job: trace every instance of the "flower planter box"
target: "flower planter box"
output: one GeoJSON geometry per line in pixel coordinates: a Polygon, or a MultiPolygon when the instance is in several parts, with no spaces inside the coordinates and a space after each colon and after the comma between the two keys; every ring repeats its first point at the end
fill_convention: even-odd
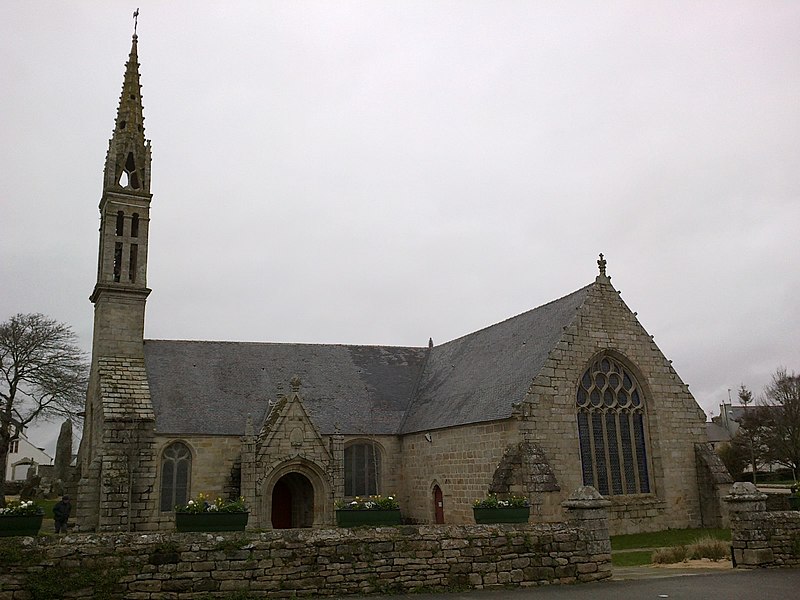
{"type": "Polygon", "coordinates": [[[248,521],[249,513],[232,513],[205,512],[201,513],[175,513],[175,519],[176,529],[180,532],[234,531],[244,531],[248,521]]]}
{"type": "Polygon", "coordinates": [[[400,509],[395,510],[336,510],[336,518],[338,527],[379,526],[391,526],[401,524],[400,509]]]}
{"type": "Polygon", "coordinates": [[[44,515],[34,515],[32,516],[6,516],[0,517],[0,537],[21,536],[37,536],[40,529],[44,515]]]}
{"type": "Polygon", "coordinates": [[[530,507],[519,507],[515,508],[473,508],[475,523],[480,524],[507,523],[527,523],[529,519],[530,507]]]}

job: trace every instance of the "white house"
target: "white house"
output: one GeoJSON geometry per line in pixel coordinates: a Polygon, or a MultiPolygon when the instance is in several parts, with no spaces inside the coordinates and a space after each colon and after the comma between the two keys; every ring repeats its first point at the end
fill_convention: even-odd
{"type": "Polygon", "coordinates": [[[7,458],[6,467],[6,481],[18,481],[25,480],[30,469],[33,469],[34,473],[38,471],[38,465],[51,465],[53,462],[53,458],[47,454],[44,450],[33,445],[23,432],[15,439],[10,442],[9,452],[7,458]]]}

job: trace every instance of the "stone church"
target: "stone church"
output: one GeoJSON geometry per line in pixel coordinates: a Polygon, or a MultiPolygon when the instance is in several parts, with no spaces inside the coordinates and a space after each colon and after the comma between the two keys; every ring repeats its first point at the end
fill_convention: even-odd
{"type": "Polygon", "coordinates": [[[147,274],[151,168],[150,142],[145,137],[135,34],[104,169],[97,282],[90,299],[94,306],[93,348],[83,436],[79,456],[78,525],[85,530],[152,530],[173,528],[174,506],[201,492],[215,496],[243,496],[251,509],[249,526],[258,529],[332,526],[335,500],[375,494],[396,495],[406,521],[416,523],[471,523],[471,502],[490,493],[524,495],[530,499],[532,521],[561,520],[560,502],[579,485],[592,485],[610,500],[611,533],[720,525],[725,519],[719,501],[731,481],[707,444],[704,414],[681,379],[612,285],[601,254],[597,279],[557,300],[441,345],[414,347],[158,340],[144,339],[147,274]]]}

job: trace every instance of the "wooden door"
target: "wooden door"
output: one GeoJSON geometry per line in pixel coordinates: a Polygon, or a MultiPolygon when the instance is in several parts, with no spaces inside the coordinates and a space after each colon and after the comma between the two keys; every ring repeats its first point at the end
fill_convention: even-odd
{"type": "Polygon", "coordinates": [[[445,522],[444,518],[443,499],[443,495],[441,490],[439,486],[435,484],[433,492],[435,513],[435,524],[444,524],[445,522]]]}

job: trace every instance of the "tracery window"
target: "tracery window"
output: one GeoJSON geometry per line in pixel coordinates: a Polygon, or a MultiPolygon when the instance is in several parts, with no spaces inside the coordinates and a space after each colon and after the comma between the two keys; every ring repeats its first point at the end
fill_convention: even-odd
{"type": "Polygon", "coordinates": [[[161,469],[160,508],[162,512],[171,512],[176,505],[186,504],[189,498],[189,488],[191,469],[191,452],[185,444],[180,442],[174,442],[165,448],[162,454],[161,469]]]}
{"type": "Polygon", "coordinates": [[[345,496],[364,496],[375,495],[379,493],[380,468],[381,456],[379,448],[373,443],[355,443],[344,448],[345,496]]]}
{"type": "Polygon", "coordinates": [[[642,389],[632,372],[621,363],[606,354],[594,360],[583,375],[577,389],[576,402],[583,484],[593,486],[603,495],[650,493],[650,486],[647,457],[646,418],[645,401],[642,389]]]}

